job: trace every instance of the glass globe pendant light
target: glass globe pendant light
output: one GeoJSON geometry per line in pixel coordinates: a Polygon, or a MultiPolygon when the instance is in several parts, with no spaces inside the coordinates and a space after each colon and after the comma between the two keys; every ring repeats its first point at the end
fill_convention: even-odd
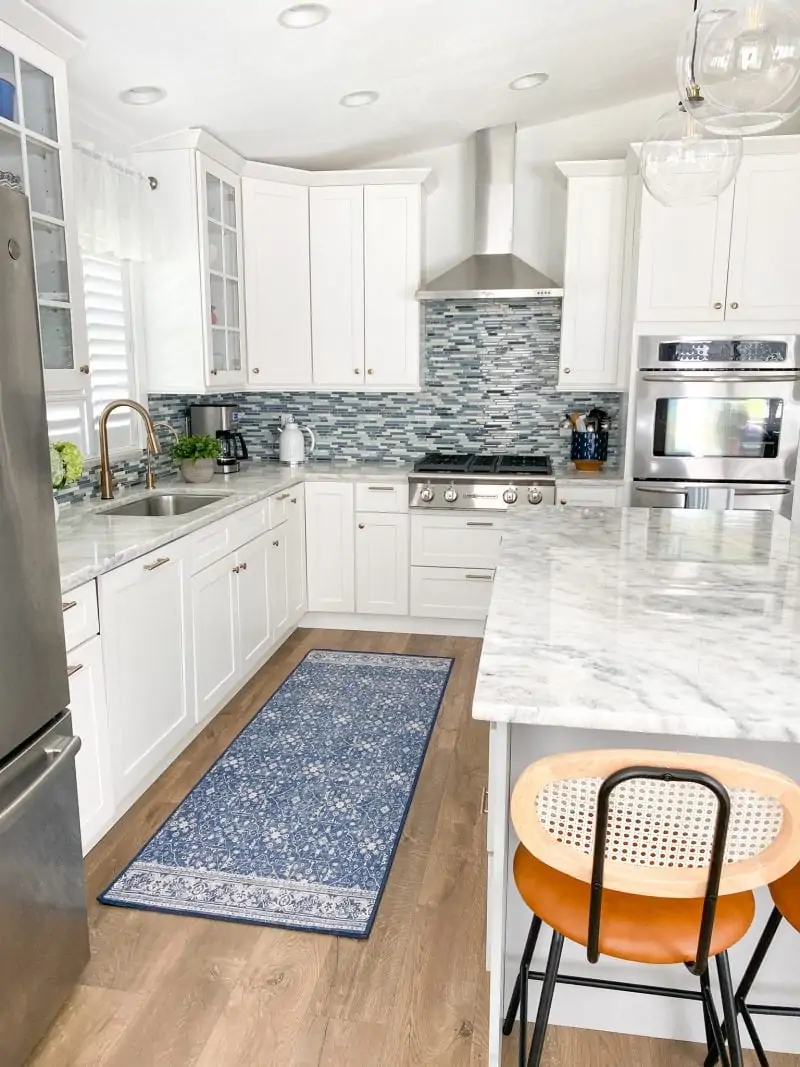
{"type": "Polygon", "coordinates": [[[743,145],[740,137],[723,137],[712,134],[699,125],[694,116],[682,101],[658,119],[642,147],[640,157],[640,170],[644,184],[652,196],[666,206],[672,207],[696,205],[714,200],[733,182],[742,157],[743,145]]]}
{"type": "Polygon", "coordinates": [[[717,134],[752,135],[776,129],[800,108],[800,8],[791,0],[700,0],[679,51],[677,62],[678,88],[686,108],[707,131],[717,134]]]}

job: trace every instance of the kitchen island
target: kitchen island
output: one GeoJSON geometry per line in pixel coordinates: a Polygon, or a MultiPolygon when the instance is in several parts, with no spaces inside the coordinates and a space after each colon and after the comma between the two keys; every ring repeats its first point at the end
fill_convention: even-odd
{"type": "MultiPolygon", "coordinates": [[[[649,748],[729,755],[769,765],[798,778],[800,772],[800,655],[800,544],[787,520],[767,512],[711,512],[659,509],[575,509],[509,515],[488,618],[473,708],[473,717],[490,721],[488,849],[487,964],[491,974],[489,1067],[500,1067],[501,1019],[517,968],[530,916],[515,887],[510,867],[518,840],[509,819],[509,799],[517,778],[531,761],[552,753],[597,748],[649,748]]],[[[702,1015],[693,1003],[605,991],[558,986],[551,1019],[554,1024],[703,1041],[702,1015]]],[[[754,990],[753,1001],[800,1005],[800,976],[797,969],[798,935],[783,927],[754,990]]],[[[643,968],[605,958],[593,969],[580,948],[566,944],[563,971],[675,985],[693,982],[683,967],[643,968]]],[[[763,1018],[758,1024],[767,1049],[800,1052],[800,1025],[796,1020],[763,1018]]],[[[768,894],[762,892],[755,924],[747,938],[730,954],[735,980],[741,974],[770,908],[768,894]]],[[[550,940],[542,937],[533,966],[539,966],[550,940]]]]}

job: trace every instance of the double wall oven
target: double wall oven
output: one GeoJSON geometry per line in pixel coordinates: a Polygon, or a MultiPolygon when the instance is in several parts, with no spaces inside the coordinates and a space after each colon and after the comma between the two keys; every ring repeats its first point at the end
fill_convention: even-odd
{"type": "Polygon", "coordinates": [[[791,518],[800,428],[800,339],[792,335],[755,338],[641,338],[638,356],[638,386],[635,429],[632,504],[649,507],[772,510],[791,518]]]}

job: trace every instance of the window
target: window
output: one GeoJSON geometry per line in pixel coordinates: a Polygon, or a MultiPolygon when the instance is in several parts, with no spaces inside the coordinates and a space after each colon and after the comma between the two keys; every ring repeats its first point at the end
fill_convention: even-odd
{"type": "MultiPolygon", "coordinates": [[[[47,405],[49,435],[51,439],[74,441],[87,456],[95,456],[100,452],[97,427],[100,414],[110,401],[128,397],[137,398],[140,392],[135,356],[135,333],[134,266],[112,258],[82,254],[81,259],[85,300],[89,372],[86,383],[87,391],[85,397],[50,396],[47,405]]],[[[142,448],[138,418],[127,408],[112,413],[109,422],[109,446],[112,453],[142,448]]]]}

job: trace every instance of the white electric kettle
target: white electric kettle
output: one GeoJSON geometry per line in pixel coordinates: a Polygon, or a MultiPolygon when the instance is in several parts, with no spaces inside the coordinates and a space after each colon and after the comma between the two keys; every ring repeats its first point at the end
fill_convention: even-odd
{"type": "Polygon", "coordinates": [[[313,430],[307,426],[299,426],[292,415],[283,416],[283,423],[279,438],[279,458],[281,462],[294,465],[301,464],[312,454],[315,448],[315,436],[313,430]],[[304,431],[308,433],[310,438],[310,449],[306,455],[305,446],[304,431]]]}

